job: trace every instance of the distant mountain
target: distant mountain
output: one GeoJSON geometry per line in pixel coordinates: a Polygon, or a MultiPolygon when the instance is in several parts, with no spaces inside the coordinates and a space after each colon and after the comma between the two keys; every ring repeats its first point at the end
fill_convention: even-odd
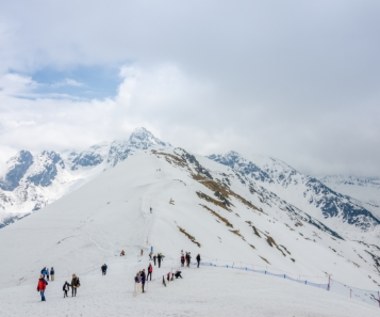
{"type": "Polygon", "coordinates": [[[380,178],[376,177],[357,177],[351,176],[333,175],[328,176],[324,176],[320,178],[322,182],[331,188],[336,191],[354,198],[359,201],[364,203],[365,207],[369,210],[379,218],[380,218],[380,178]]]}
{"type": "Polygon", "coordinates": [[[302,174],[284,162],[273,158],[261,158],[255,163],[244,158],[237,153],[233,151],[223,155],[210,155],[209,158],[215,161],[230,167],[234,170],[248,177],[270,191],[275,193],[281,198],[302,210],[307,210],[308,213],[321,220],[330,218],[340,220],[329,222],[333,227],[345,223],[359,228],[365,231],[371,230],[380,224],[380,220],[372,212],[367,209],[358,201],[348,196],[334,191],[317,178],[302,174]]]}

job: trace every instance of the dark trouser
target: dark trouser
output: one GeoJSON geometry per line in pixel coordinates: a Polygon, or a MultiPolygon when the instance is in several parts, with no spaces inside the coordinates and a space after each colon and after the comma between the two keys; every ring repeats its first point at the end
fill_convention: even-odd
{"type": "Polygon", "coordinates": [[[72,297],[75,297],[77,293],[77,288],[73,286],[72,289],[72,297]]]}
{"type": "Polygon", "coordinates": [[[149,279],[151,282],[152,276],[152,272],[148,272],[147,277],[147,281],[149,279]]]}
{"type": "Polygon", "coordinates": [[[64,290],[64,298],[67,297],[68,297],[68,291],[66,290],[64,290]]]}
{"type": "Polygon", "coordinates": [[[41,292],[40,290],[41,301],[46,301],[45,295],[44,294],[44,290],[42,290],[41,292]]]}
{"type": "Polygon", "coordinates": [[[160,269],[161,264],[161,260],[158,260],[158,266],[160,269]]]}
{"type": "Polygon", "coordinates": [[[197,268],[199,268],[200,262],[201,261],[197,261],[197,268]]]}
{"type": "Polygon", "coordinates": [[[145,292],[144,288],[145,286],[145,282],[142,282],[142,292],[144,293],[145,292]]]}

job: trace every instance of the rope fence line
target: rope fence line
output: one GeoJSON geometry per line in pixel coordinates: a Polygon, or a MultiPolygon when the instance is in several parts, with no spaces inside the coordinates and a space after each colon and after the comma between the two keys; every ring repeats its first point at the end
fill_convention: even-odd
{"type": "Polygon", "coordinates": [[[309,276],[309,277],[322,279],[326,280],[326,283],[320,283],[307,279],[300,278],[305,275],[301,275],[297,278],[286,272],[272,272],[266,268],[249,264],[244,264],[240,262],[236,265],[235,262],[229,263],[223,263],[217,260],[213,261],[208,260],[206,261],[201,261],[200,265],[203,266],[223,268],[239,270],[250,272],[260,273],[265,275],[272,276],[288,280],[302,284],[322,289],[343,295],[348,296],[352,299],[360,300],[360,301],[380,307],[380,291],[368,290],[353,287],[331,278],[330,276],[325,277],[317,276],[309,276]]]}

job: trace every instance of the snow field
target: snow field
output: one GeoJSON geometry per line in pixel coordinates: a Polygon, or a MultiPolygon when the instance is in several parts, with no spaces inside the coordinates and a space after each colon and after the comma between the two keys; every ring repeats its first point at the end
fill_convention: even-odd
{"type": "MultiPolygon", "coordinates": [[[[21,286],[0,289],[1,306],[0,317],[39,316],[75,317],[80,316],[99,317],[108,316],[112,317],[121,316],[206,316],[264,316],[337,317],[378,316],[379,309],[355,300],[316,288],[301,285],[273,277],[241,271],[234,271],[222,268],[182,268],[183,278],[168,282],[166,288],[161,284],[162,276],[173,268],[164,262],[161,270],[154,266],[153,280],[146,283],[146,293],[134,293],[134,284],[133,277],[138,270],[147,266],[147,261],[135,256],[128,257],[115,257],[106,262],[109,268],[106,276],[102,276],[99,268],[89,273],[80,275],[81,285],[75,298],[63,298],[62,286],[65,280],[58,272],[56,281],[49,283],[46,293],[47,302],[39,302],[39,293],[35,290],[37,282],[21,286]]],[[[70,283],[70,275],[66,278],[70,283]]]]}

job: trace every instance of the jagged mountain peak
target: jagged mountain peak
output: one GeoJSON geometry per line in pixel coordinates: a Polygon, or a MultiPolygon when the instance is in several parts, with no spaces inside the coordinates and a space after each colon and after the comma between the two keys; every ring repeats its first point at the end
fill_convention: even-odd
{"type": "Polygon", "coordinates": [[[236,151],[230,151],[223,155],[217,154],[213,154],[207,157],[224,165],[226,165],[233,169],[237,170],[245,174],[249,175],[256,180],[264,181],[268,182],[272,182],[270,176],[263,170],[254,163],[246,159],[236,151]]]}
{"type": "Polygon", "coordinates": [[[171,145],[162,141],[156,137],[149,131],[145,128],[144,127],[140,127],[140,128],[135,129],[130,136],[128,142],[131,145],[139,149],[146,149],[153,146],[160,146],[164,147],[169,146],[171,145]]]}

